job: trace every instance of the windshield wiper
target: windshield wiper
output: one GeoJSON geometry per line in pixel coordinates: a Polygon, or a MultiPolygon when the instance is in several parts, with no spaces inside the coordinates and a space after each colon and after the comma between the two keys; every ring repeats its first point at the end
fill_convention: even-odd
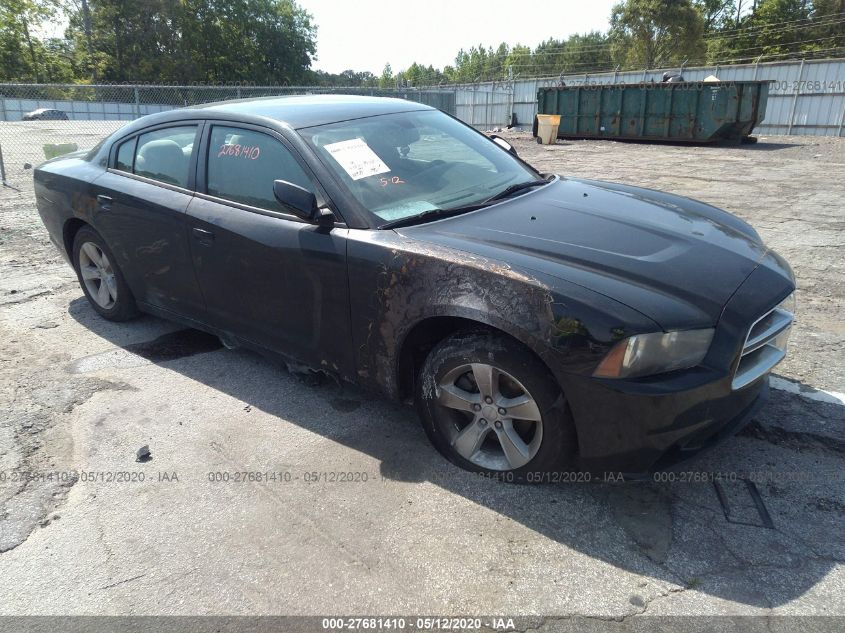
{"type": "Polygon", "coordinates": [[[544,185],[549,183],[549,180],[545,179],[533,180],[514,184],[507,187],[504,190],[485,200],[485,203],[489,203],[495,201],[505,198],[517,192],[531,188],[544,185]]]}
{"type": "Polygon", "coordinates": [[[494,202],[507,197],[517,192],[531,188],[548,184],[551,180],[545,179],[517,183],[509,186],[493,196],[475,204],[447,209],[430,209],[414,215],[387,222],[379,226],[379,229],[390,229],[413,225],[431,220],[452,216],[483,208],[494,202]]]}
{"type": "Polygon", "coordinates": [[[414,215],[387,222],[379,226],[379,229],[388,229],[404,227],[436,219],[457,215],[485,207],[486,203],[470,205],[446,209],[430,209],[414,215]]]}

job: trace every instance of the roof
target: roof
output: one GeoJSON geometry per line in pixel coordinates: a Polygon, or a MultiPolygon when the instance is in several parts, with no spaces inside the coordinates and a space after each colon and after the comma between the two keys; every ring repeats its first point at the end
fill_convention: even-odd
{"type": "Polygon", "coordinates": [[[304,128],[334,122],[397,112],[434,109],[423,104],[402,99],[364,96],[331,94],[333,95],[313,95],[279,96],[224,101],[194,106],[194,108],[212,110],[221,113],[267,117],[287,124],[294,128],[304,128]]]}

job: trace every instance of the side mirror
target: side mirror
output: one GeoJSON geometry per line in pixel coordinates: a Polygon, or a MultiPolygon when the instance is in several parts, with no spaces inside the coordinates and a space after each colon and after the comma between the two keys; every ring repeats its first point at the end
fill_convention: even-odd
{"type": "Polygon", "coordinates": [[[274,194],[279,203],[295,215],[309,222],[316,222],[323,224],[322,218],[326,214],[321,212],[318,206],[316,197],[312,192],[292,183],[282,180],[275,180],[273,186],[274,194]]]}
{"type": "Polygon", "coordinates": [[[497,135],[493,134],[488,137],[498,145],[513,155],[517,157],[517,152],[515,148],[511,144],[501,137],[497,135]]]}

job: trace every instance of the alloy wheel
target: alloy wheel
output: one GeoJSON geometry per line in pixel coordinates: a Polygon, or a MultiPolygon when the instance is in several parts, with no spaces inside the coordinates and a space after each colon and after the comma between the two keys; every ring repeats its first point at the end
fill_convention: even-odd
{"type": "Polygon", "coordinates": [[[542,416],[536,401],[522,384],[507,372],[486,363],[472,363],[459,366],[448,372],[437,384],[437,401],[447,414],[448,424],[444,425],[452,448],[465,459],[482,468],[500,471],[515,470],[528,464],[536,455],[541,445],[543,431],[542,416]]]}
{"type": "Polygon", "coordinates": [[[117,299],[117,283],[114,270],[107,256],[99,246],[92,242],[84,242],[79,251],[79,268],[81,277],[90,297],[101,308],[108,310],[115,306],[117,299]]]}

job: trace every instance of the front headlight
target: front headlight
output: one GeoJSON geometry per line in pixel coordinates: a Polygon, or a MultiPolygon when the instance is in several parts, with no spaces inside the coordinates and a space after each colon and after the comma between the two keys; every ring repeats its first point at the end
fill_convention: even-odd
{"type": "Polygon", "coordinates": [[[662,373],[698,365],[706,355],[713,337],[714,329],[706,329],[644,334],[632,336],[614,345],[595,371],[593,376],[609,378],[628,378],[662,373]]]}

